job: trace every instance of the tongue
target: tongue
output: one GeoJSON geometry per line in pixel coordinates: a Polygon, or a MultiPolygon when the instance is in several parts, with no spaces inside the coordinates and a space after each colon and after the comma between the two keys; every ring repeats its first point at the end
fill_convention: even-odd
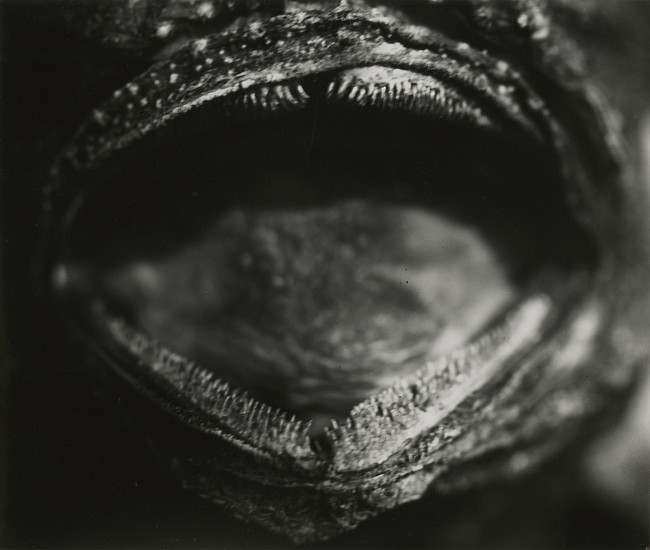
{"type": "Polygon", "coordinates": [[[127,305],[131,320],[165,345],[216,371],[221,377],[246,388],[258,396],[297,411],[326,411],[343,413],[371,393],[423,365],[427,361],[467,342],[515,297],[497,258],[478,233],[432,212],[412,207],[346,201],[333,206],[300,211],[270,210],[234,210],[220,218],[203,239],[171,257],[130,263],[105,275],[102,284],[110,300],[127,305]]]}

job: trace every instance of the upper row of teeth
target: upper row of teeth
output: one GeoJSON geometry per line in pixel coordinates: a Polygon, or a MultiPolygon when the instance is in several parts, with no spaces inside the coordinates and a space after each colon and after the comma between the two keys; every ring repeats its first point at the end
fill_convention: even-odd
{"type": "MultiPolygon", "coordinates": [[[[453,118],[470,120],[481,127],[488,127],[492,125],[491,121],[477,105],[470,102],[435,78],[400,69],[374,66],[347,70],[338,75],[328,86],[325,95],[325,100],[330,103],[345,102],[361,107],[372,107],[378,109],[398,108],[420,115],[442,115],[453,118]]],[[[232,100],[241,107],[265,110],[285,109],[291,110],[306,104],[311,98],[300,81],[274,85],[264,85],[251,89],[246,93],[232,100]]]]}

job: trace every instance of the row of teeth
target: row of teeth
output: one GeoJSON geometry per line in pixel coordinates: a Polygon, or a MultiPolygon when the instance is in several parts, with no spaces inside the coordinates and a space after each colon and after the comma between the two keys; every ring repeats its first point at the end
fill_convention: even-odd
{"type": "MultiPolygon", "coordinates": [[[[315,99],[301,80],[262,83],[253,79],[246,79],[226,89],[220,87],[183,102],[172,94],[166,102],[159,98],[150,107],[148,102],[139,106],[128,102],[117,110],[113,106],[110,117],[105,109],[96,109],[88,125],[80,132],[81,138],[66,149],[53,169],[52,176],[57,179],[61,172],[70,169],[77,171],[95,167],[115,153],[128,147],[135,141],[165,125],[171,120],[204,104],[211,103],[215,112],[225,117],[241,114],[265,115],[284,114],[305,108],[309,102],[315,99]],[[142,109],[153,110],[149,115],[133,116],[142,109]]],[[[497,125],[495,119],[487,116],[482,107],[466,98],[434,77],[405,70],[378,66],[370,66],[359,69],[349,69],[335,76],[325,92],[324,100],[328,103],[340,103],[381,110],[398,111],[438,118],[467,122],[479,127],[493,127],[497,125]]],[[[516,121],[519,125],[530,126],[520,115],[516,121]]],[[[503,117],[507,118],[508,109],[501,109],[503,117]]],[[[138,89],[138,85],[130,84],[127,89],[138,89]]],[[[115,101],[125,95],[121,90],[115,101]]]]}
{"type": "Polygon", "coordinates": [[[269,112],[286,112],[294,110],[297,107],[304,106],[310,98],[301,84],[296,84],[274,85],[264,85],[256,88],[242,95],[237,96],[231,99],[227,103],[227,108],[269,112]]]}
{"type": "Polygon", "coordinates": [[[215,430],[222,428],[235,433],[244,441],[275,456],[289,449],[292,456],[300,461],[313,455],[308,434],[311,425],[251,397],[246,392],[232,386],[216,377],[213,373],[182,356],[162,346],[159,342],[140,332],[119,318],[103,313],[108,319],[108,327],[113,337],[137,357],[141,366],[170,384],[175,391],[179,391],[200,409],[218,419],[215,430]]]}
{"type": "Polygon", "coordinates": [[[372,107],[378,109],[387,109],[396,108],[420,115],[442,115],[456,119],[470,119],[482,126],[490,126],[490,121],[479,109],[434,79],[423,77],[418,83],[408,78],[390,79],[386,82],[365,82],[352,75],[345,75],[329,84],[326,96],[327,100],[331,102],[343,101],[362,107],[372,107]]]}
{"type": "Polygon", "coordinates": [[[427,364],[410,379],[388,388],[356,406],[342,426],[332,426],[329,430],[329,436],[334,440],[337,453],[333,460],[336,468],[340,470],[363,469],[382,462],[392,455],[407,447],[407,443],[418,434],[426,433],[434,428],[439,429],[441,442],[453,439],[461,434],[455,426],[444,427],[444,420],[462,401],[489,381],[498,372],[511,364],[523,350],[527,350],[540,339],[543,326],[551,311],[551,300],[543,295],[537,295],[526,300],[501,324],[474,342],[427,364]],[[365,453],[365,449],[374,449],[372,454],[365,453]]]}
{"type": "MultiPolygon", "coordinates": [[[[492,126],[490,119],[476,106],[431,78],[424,77],[415,82],[416,74],[409,78],[403,77],[396,79],[389,78],[384,82],[374,81],[366,82],[359,78],[351,70],[349,75],[345,73],[329,84],[325,96],[326,103],[343,103],[382,110],[390,110],[397,109],[418,115],[440,116],[457,120],[471,120],[479,126],[486,127],[492,126]]],[[[225,109],[252,110],[258,112],[288,112],[304,107],[310,99],[310,95],[300,82],[272,85],[263,85],[234,96],[226,102],[225,109]]]]}
{"type": "MultiPolygon", "coordinates": [[[[342,426],[333,421],[325,430],[325,435],[335,452],[331,462],[337,471],[346,471],[364,469],[381,462],[406,447],[408,442],[417,435],[442,426],[445,418],[469,395],[481,387],[497,372],[516,359],[521,351],[527,349],[540,338],[541,329],[551,310],[550,300],[546,296],[538,295],[526,300],[499,326],[475,342],[424,366],[415,376],[383,391],[356,406],[342,426]]],[[[288,455],[308,469],[323,459],[314,452],[309,434],[311,424],[292,417],[275,408],[260,402],[217,378],[213,373],[165,347],[121,320],[104,313],[109,320],[108,327],[113,337],[139,359],[141,367],[163,379],[200,409],[216,419],[215,430],[222,428],[236,434],[247,445],[252,445],[269,456],[288,455]]],[[[453,427],[441,432],[440,440],[449,440],[459,435],[453,427]]]]}

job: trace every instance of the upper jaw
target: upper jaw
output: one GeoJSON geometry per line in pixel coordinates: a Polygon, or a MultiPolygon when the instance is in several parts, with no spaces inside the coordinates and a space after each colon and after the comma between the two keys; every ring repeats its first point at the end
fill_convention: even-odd
{"type": "MultiPolygon", "coordinates": [[[[293,12],[229,32],[191,40],[168,59],[158,62],[113,94],[113,98],[94,110],[52,170],[57,180],[74,179],[79,171],[107,172],[129,147],[148,140],[174,121],[202,116],[202,108],[255,111],[255,117],[270,114],[263,96],[276,87],[279,93],[271,95],[278,112],[298,111],[309,99],[310,91],[305,89],[315,78],[327,87],[326,100],[368,105],[382,88],[419,85],[443,91],[458,108],[454,110],[429,99],[408,106],[405,110],[428,109],[442,117],[471,119],[472,125],[488,127],[549,149],[549,163],[559,164],[581,222],[598,240],[605,256],[622,244],[612,242],[618,218],[618,196],[609,201],[610,211],[603,210],[599,187],[613,185],[607,192],[618,194],[618,164],[621,160],[620,142],[611,123],[611,114],[589,84],[564,90],[562,83],[546,77],[546,70],[527,59],[492,56],[477,37],[477,49],[464,42],[451,41],[443,34],[414,25],[398,25],[374,11],[361,12],[340,8],[324,12],[293,12]],[[579,119],[562,120],[557,113],[575,109],[579,119]],[[373,66],[387,69],[372,76],[372,70],[358,72],[346,70],[373,66]],[[410,74],[410,78],[388,77],[389,70],[410,74]],[[357,88],[365,98],[352,99],[351,88],[357,88]],[[566,105],[554,105],[558,97],[563,97],[566,105]],[[544,98],[538,94],[537,87],[546,89],[544,98]]],[[[388,97],[388,101],[375,101],[377,108],[402,108],[400,102],[388,97]]],[[[57,202],[68,204],[69,195],[57,202]]]]}
{"type": "Polygon", "coordinates": [[[349,68],[377,65],[426,74],[460,93],[467,93],[490,103],[493,110],[500,110],[499,116],[525,128],[527,132],[543,139],[546,124],[535,120],[544,116],[541,102],[510,65],[471,48],[467,44],[451,42],[442,35],[419,28],[396,26],[389,20],[374,14],[363,14],[343,8],[322,14],[298,12],[273,18],[262,23],[255,23],[237,31],[191,40],[170,58],[155,64],[145,73],[114,93],[114,98],[98,109],[81,129],[73,146],[65,152],[63,163],[70,163],[73,169],[88,169],[169,122],[208,103],[215,104],[248,90],[282,84],[288,86],[296,84],[295,97],[286,97],[287,108],[305,99],[300,89],[303,82],[311,78],[341,72],[349,68]],[[137,118],[128,117],[137,108],[137,118]]]}
{"type": "MultiPolygon", "coordinates": [[[[121,378],[136,386],[158,404],[165,418],[172,417],[189,429],[176,441],[162,443],[187,485],[298,540],[328,536],[351,527],[369,515],[420,496],[434,480],[442,487],[458,484],[469,475],[481,479],[497,474],[509,474],[540,460],[575,435],[585,417],[597,416],[604,396],[621,388],[582,382],[589,362],[596,350],[610,357],[613,352],[601,337],[609,326],[603,301],[586,291],[570,294],[569,304],[558,308],[554,297],[538,293],[523,301],[500,326],[457,354],[425,366],[416,375],[359,404],[341,426],[331,425],[319,439],[310,438],[308,426],[250,398],[102,311],[99,318],[110,322],[89,328],[70,321],[121,378]],[[290,486],[293,496],[286,498],[278,488],[290,486]],[[491,467],[481,467],[481,458],[492,456],[491,467]],[[510,460],[513,448],[518,451],[516,463],[510,460]]],[[[195,40],[115,93],[113,99],[95,111],[57,165],[51,197],[51,223],[65,234],[84,191],[79,185],[108,179],[132,153],[171,124],[181,123],[209,108],[265,114],[264,101],[274,100],[271,90],[281,90],[275,100],[286,113],[301,109],[309,99],[309,83],[327,80],[326,97],[332,101],[359,101],[359,89],[369,98],[379,86],[404,78],[444,89],[461,107],[443,116],[462,116],[473,125],[499,126],[552,151],[550,158],[572,177],[586,179],[583,166],[566,152],[574,147],[573,139],[516,67],[438,34],[394,26],[380,17],[342,9],[326,14],[288,14],[234,33],[195,40]],[[358,67],[384,67],[386,73],[358,67]]],[[[605,268],[611,246],[604,217],[594,226],[594,239],[600,242],[605,268]]],[[[598,274],[589,280],[595,289],[603,282],[598,274]]],[[[441,105],[430,101],[422,104],[434,110],[441,105]]]]}

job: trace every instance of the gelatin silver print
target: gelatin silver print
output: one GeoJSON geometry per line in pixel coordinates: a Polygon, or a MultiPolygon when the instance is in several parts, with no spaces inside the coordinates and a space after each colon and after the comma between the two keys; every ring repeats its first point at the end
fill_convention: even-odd
{"type": "Polygon", "coordinates": [[[650,0],[0,0],[1,413],[0,524],[2,547],[61,548],[643,548],[649,544],[650,443],[650,0]]]}

